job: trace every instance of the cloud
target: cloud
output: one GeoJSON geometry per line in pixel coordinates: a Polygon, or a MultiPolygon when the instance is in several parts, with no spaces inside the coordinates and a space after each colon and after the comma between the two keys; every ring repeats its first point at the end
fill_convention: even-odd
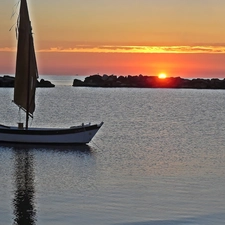
{"type": "MultiPolygon", "coordinates": [[[[96,46],[88,45],[77,45],[77,46],[69,48],[59,47],[53,47],[46,49],[40,49],[36,51],[41,53],[46,52],[54,53],[55,52],[61,53],[65,52],[70,53],[124,53],[225,53],[225,45],[215,45],[203,46],[199,45],[191,46],[141,46],[124,46],[102,45],[96,46]]],[[[17,50],[14,48],[4,47],[6,48],[0,48],[0,52],[14,52],[17,50]]]]}
{"type": "Polygon", "coordinates": [[[109,46],[111,45],[97,46],[79,45],[77,46],[72,48],[54,47],[47,49],[40,50],[37,52],[76,52],[95,53],[225,53],[225,46],[109,46]]]}
{"type": "Polygon", "coordinates": [[[5,48],[0,48],[0,52],[16,52],[16,48],[4,47],[5,48]]]}

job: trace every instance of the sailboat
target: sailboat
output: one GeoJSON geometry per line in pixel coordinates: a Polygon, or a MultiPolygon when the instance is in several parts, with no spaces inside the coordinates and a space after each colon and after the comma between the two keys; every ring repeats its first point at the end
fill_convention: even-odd
{"type": "Polygon", "coordinates": [[[13,102],[26,113],[25,127],[21,122],[16,126],[7,126],[0,124],[0,142],[20,143],[27,144],[88,144],[103,124],[103,122],[96,124],[82,124],[78,126],[72,126],[68,128],[33,128],[29,127],[29,119],[32,118],[35,110],[35,97],[36,85],[38,77],[38,72],[34,47],[31,23],[29,16],[28,8],[26,0],[21,0],[18,21],[18,40],[17,47],[16,66],[14,90],[14,98],[13,102]]]}

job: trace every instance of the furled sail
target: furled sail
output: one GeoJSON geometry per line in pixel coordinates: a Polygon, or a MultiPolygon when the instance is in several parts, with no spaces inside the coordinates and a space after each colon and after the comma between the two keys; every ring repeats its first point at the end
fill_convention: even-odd
{"type": "Polygon", "coordinates": [[[34,48],[31,23],[29,17],[28,9],[26,0],[21,0],[19,16],[18,20],[19,24],[18,25],[18,42],[17,46],[16,69],[15,77],[14,92],[14,103],[16,104],[27,112],[32,116],[35,109],[35,96],[36,84],[38,76],[38,73],[34,48]]]}

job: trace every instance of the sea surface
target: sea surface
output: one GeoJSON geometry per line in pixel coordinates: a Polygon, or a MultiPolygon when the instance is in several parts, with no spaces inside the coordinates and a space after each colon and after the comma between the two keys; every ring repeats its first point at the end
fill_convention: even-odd
{"type": "MultiPolygon", "coordinates": [[[[53,88],[37,88],[36,111],[32,122],[31,127],[67,127],[88,122],[94,123],[104,121],[104,125],[89,144],[84,146],[52,146],[0,144],[0,225],[24,224],[37,225],[69,225],[73,224],[82,225],[225,225],[225,90],[150,89],[128,88],[102,88],[72,87],[72,81],[75,77],[67,77],[57,76],[50,79],[57,87],[53,88]]],[[[18,121],[23,120],[23,115],[12,102],[13,88],[0,88],[0,124],[15,125],[18,121]]]]}

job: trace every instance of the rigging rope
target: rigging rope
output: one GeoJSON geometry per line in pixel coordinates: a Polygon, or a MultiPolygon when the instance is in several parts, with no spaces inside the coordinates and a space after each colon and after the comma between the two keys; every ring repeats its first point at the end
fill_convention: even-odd
{"type": "Polygon", "coordinates": [[[17,38],[18,34],[18,30],[19,18],[19,14],[17,12],[18,10],[17,11],[20,1],[20,0],[13,6],[13,13],[12,11],[11,19],[17,14],[17,19],[15,23],[10,27],[9,31],[11,31],[13,27],[15,27],[16,37],[17,40],[18,36],[17,38]]]}

